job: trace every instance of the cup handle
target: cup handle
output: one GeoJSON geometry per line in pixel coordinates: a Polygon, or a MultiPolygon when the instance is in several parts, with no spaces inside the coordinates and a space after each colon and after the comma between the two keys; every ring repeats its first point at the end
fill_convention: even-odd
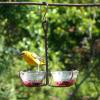
{"type": "Polygon", "coordinates": [[[22,74],[23,75],[25,74],[23,73],[25,72],[21,71],[19,73],[20,78],[22,74]]]}

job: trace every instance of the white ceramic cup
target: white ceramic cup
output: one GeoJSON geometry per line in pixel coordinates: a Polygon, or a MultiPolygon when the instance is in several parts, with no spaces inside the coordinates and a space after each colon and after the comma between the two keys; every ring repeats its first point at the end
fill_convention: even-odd
{"type": "Polygon", "coordinates": [[[53,78],[53,80],[57,82],[58,81],[65,81],[72,80],[76,80],[77,76],[79,72],[80,71],[74,70],[72,71],[59,71],[51,72],[51,74],[53,78]]]}
{"type": "Polygon", "coordinates": [[[24,83],[24,81],[30,81],[35,82],[42,81],[43,80],[45,76],[45,72],[43,71],[36,72],[32,71],[20,71],[19,75],[20,73],[20,77],[24,83]]]}

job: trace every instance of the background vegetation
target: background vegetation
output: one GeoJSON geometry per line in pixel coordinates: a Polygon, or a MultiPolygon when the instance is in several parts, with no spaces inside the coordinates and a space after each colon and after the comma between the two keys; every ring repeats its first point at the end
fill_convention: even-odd
{"type": "MultiPolygon", "coordinates": [[[[47,87],[29,88],[23,86],[19,78],[19,71],[22,70],[26,69],[27,64],[17,55],[17,51],[27,50],[36,52],[39,55],[43,56],[45,55],[44,48],[44,34],[43,29],[41,25],[42,21],[42,17],[46,8],[42,6],[40,10],[38,6],[22,6],[0,5],[0,100],[56,100],[99,100],[100,98],[100,73],[99,75],[100,67],[100,24],[100,9],[97,7],[89,8],[83,7],[77,8],[79,7],[49,7],[48,13],[47,16],[49,23],[48,39],[49,39],[48,43],[49,47],[49,69],[50,71],[55,70],[69,70],[76,69],[80,71],[77,82],[76,84],[70,87],[66,88],[57,88],[46,86],[47,87]]],[[[48,2],[55,3],[53,2],[64,3],[96,3],[100,2],[99,0],[64,0],[66,1],[60,0],[48,0],[48,2]]],[[[42,1],[38,0],[37,2],[41,2],[42,1]]],[[[0,0],[3,1],[8,1],[6,0],[0,0]]],[[[24,1],[28,1],[30,0],[23,0],[24,1]]],[[[36,0],[32,0],[30,1],[35,1],[36,0]]],[[[17,1],[21,1],[21,0],[17,0],[17,1]]]]}

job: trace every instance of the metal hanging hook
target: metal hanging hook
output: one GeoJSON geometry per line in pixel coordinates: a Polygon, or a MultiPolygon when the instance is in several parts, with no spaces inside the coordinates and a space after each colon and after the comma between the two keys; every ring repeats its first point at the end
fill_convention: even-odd
{"type": "Polygon", "coordinates": [[[42,21],[43,19],[43,21],[46,20],[46,15],[48,11],[48,3],[46,2],[41,2],[46,5],[46,10],[44,14],[42,21]]]}
{"type": "Polygon", "coordinates": [[[44,30],[45,33],[49,32],[48,31],[48,21],[46,17],[46,15],[48,11],[48,3],[46,2],[44,2],[42,3],[46,5],[46,10],[42,19],[42,26],[44,30]]]}

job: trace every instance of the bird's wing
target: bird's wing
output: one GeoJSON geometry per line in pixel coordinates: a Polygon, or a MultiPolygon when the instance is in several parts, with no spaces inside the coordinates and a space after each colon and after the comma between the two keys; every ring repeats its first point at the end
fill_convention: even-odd
{"type": "Polygon", "coordinates": [[[45,63],[45,59],[44,58],[39,56],[35,53],[32,53],[32,55],[34,59],[37,63],[37,64],[44,65],[45,63]]]}
{"type": "Polygon", "coordinates": [[[39,56],[35,53],[32,53],[32,55],[34,58],[39,60],[40,62],[43,58],[39,56]]]}

